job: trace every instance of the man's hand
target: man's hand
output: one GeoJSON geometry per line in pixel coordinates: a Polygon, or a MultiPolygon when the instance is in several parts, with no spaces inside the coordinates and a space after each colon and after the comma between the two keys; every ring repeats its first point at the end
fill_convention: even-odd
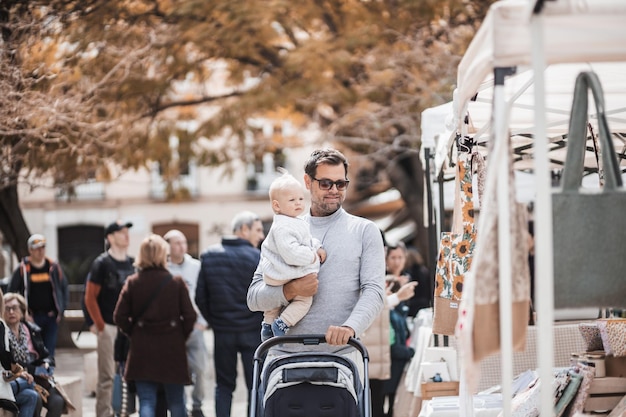
{"type": "Polygon", "coordinates": [[[285,298],[289,301],[293,300],[297,296],[301,296],[306,297],[315,295],[317,291],[318,285],[317,273],[312,273],[303,277],[292,280],[283,286],[283,291],[285,298]]]}
{"type": "Polygon", "coordinates": [[[355,337],[355,331],[351,328],[347,326],[330,326],[327,331],[325,335],[326,340],[327,344],[332,345],[346,345],[350,337],[355,337]]]}

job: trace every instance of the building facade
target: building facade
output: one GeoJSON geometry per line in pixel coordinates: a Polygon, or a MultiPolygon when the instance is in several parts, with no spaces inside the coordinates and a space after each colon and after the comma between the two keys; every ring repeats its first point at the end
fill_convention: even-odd
{"type": "MultiPolygon", "coordinates": [[[[64,190],[44,185],[31,190],[28,186],[19,187],[19,195],[23,213],[31,233],[43,233],[47,239],[47,254],[61,262],[71,284],[82,284],[92,260],[104,250],[104,226],[117,219],[131,222],[129,254],[135,255],[143,238],[150,233],[162,234],[174,227],[184,232],[188,239],[190,255],[197,257],[210,245],[219,242],[222,235],[230,233],[230,220],[239,211],[248,210],[258,213],[262,220],[269,225],[273,216],[267,193],[270,183],[277,175],[276,166],[283,166],[298,178],[302,178],[304,161],[312,148],[295,148],[282,150],[278,159],[271,153],[265,153],[255,164],[234,161],[229,173],[224,167],[198,167],[191,164],[175,186],[184,188],[186,198],[175,201],[165,199],[165,184],[156,165],[148,169],[123,173],[115,180],[107,183],[94,181],[76,187],[70,197],[64,190]]],[[[12,256],[6,271],[16,266],[16,258],[12,256]]]]}

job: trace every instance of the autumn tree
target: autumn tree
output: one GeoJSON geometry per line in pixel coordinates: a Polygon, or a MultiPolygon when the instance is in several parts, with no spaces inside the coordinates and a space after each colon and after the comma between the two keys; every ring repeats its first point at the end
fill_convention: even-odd
{"type": "Polygon", "coordinates": [[[2,37],[0,41],[0,147],[2,154],[2,166],[0,170],[0,231],[19,257],[26,255],[26,241],[29,234],[19,206],[17,184],[23,183],[33,187],[49,184],[62,184],[68,186],[78,179],[87,178],[98,173],[101,159],[113,155],[120,150],[119,144],[108,140],[120,127],[116,121],[102,116],[98,111],[100,105],[95,94],[90,94],[98,87],[82,83],[79,76],[57,59],[55,51],[60,45],[51,40],[59,34],[59,28],[51,22],[46,22],[47,12],[28,2],[1,2],[0,7],[0,20],[2,37]]]}
{"type": "MultiPolygon", "coordinates": [[[[201,164],[221,164],[285,146],[299,146],[299,130],[314,126],[321,131],[323,140],[333,142],[354,154],[355,199],[363,199],[394,185],[401,192],[407,208],[403,216],[413,219],[422,229],[421,178],[422,169],[418,158],[420,113],[425,108],[450,100],[458,62],[492,0],[403,1],[305,0],[296,3],[284,0],[254,2],[185,0],[52,0],[3,2],[0,18],[3,28],[2,73],[1,142],[4,161],[1,183],[3,217],[0,228],[19,255],[28,235],[17,201],[16,183],[21,181],[37,186],[39,177],[68,189],[87,178],[110,179],[118,172],[158,161],[172,170],[163,172],[167,180],[178,176],[167,141],[173,135],[179,138],[181,150],[201,164]],[[279,129],[268,137],[249,122],[261,118],[292,122],[295,132],[286,138],[279,129]]],[[[418,247],[424,251],[426,242],[418,239],[418,247]]],[[[170,197],[175,198],[178,190],[172,189],[170,197]]]]}

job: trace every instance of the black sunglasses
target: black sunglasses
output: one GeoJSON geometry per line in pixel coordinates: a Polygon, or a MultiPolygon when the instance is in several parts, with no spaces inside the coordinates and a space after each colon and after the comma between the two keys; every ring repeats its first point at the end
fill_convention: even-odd
{"type": "Polygon", "coordinates": [[[318,179],[314,177],[311,177],[313,180],[318,182],[319,184],[319,188],[322,190],[328,190],[332,189],[333,185],[338,189],[336,190],[341,191],[345,190],[348,186],[349,182],[349,180],[341,180],[333,181],[329,179],[318,179]]]}

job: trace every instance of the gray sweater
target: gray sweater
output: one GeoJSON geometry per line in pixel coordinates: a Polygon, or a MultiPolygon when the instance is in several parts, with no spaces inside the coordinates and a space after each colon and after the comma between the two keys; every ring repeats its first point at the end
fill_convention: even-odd
{"type": "Polygon", "coordinates": [[[168,264],[168,269],[173,276],[181,276],[187,287],[192,303],[197,314],[197,323],[206,326],[208,325],[206,321],[202,316],[195,302],[195,296],[199,271],[200,271],[200,261],[192,257],[188,254],[184,254],[184,261],[180,264],[175,264],[170,261],[168,264]]]}
{"type": "MultiPolygon", "coordinates": [[[[312,236],[320,240],[327,253],[327,260],[320,266],[318,293],[314,295],[311,307],[307,315],[289,330],[289,334],[325,334],[330,325],[348,326],[354,329],[358,338],[370,325],[383,307],[385,293],[384,288],[385,264],[384,249],[380,231],[373,222],[347,213],[342,208],[327,217],[313,217],[308,214],[305,218],[309,223],[312,236]]],[[[282,288],[268,286],[264,283],[261,271],[258,267],[248,291],[247,299],[248,307],[253,311],[264,311],[287,305],[282,288]]]]}

